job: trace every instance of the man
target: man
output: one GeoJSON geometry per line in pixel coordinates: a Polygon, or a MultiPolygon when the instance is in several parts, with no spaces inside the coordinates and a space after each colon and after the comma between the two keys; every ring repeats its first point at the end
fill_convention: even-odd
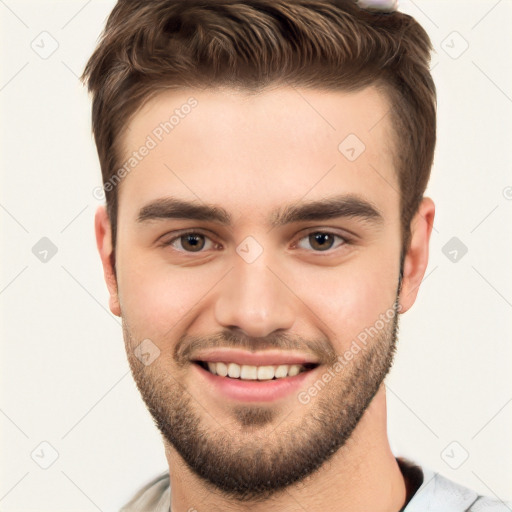
{"type": "Polygon", "coordinates": [[[93,97],[93,124],[108,205],[96,214],[96,235],[113,313],[121,317],[127,355],[136,384],[162,435],[170,472],[147,484],[122,511],[374,511],[389,512],[507,510],[505,506],[392,454],[387,437],[385,377],[393,364],[399,315],[412,307],[428,263],[428,249],[435,209],[432,200],[423,196],[429,177],[435,147],[436,97],[429,66],[431,45],[427,34],[412,18],[398,12],[386,12],[347,0],[158,0],[150,2],[120,0],[109,17],[103,38],[83,73],[93,97]]]}

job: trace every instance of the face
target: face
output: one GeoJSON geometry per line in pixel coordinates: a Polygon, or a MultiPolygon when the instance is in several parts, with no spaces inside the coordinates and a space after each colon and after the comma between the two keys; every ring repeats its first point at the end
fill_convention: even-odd
{"type": "Polygon", "coordinates": [[[311,474],[342,447],[353,432],[391,366],[395,348],[398,308],[409,308],[424,271],[429,228],[413,233],[412,251],[420,249],[406,260],[403,286],[399,291],[401,235],[398,183],[392,153],[394,146],[385,97],[372,87],[356,93],[314,91],[282,87],[254,95],[226,89],[174,91],[158,95],[133,117],[123,138],[123,163],[133,159],[119,189],[115,279],[108,265],[108,222],[97,219],[98,240],[111,293],[111,310],[122,317],[127,354],[135,381],[166,442],[196,474],[234,498],[247,500],[265,497],[311,474]]]}

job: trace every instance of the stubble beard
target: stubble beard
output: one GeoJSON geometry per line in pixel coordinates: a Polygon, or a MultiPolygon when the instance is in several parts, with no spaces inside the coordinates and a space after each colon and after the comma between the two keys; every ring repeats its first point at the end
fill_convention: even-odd
{"type": "Polygon", "coordinates": [[[204,411],[208,404],[199,405],[183,386],[162,366],[145,366],[133,355],[133,348],[137,343],[123,320],[123,328],[128,358],[134,379],[143,399],[164,439],[178,452],[190,469],[210,486],[220,490],[227,498],[244,502],[263,501],[312,474],[347,442],[392,366],[395,352],[398,330],[397,298],[393,307],[395,315],[343,369],[340,375],[330,381],[306,407],[297,400],[294,410],[304,410],[299,419],[287,420],[289,412],[280,410],[274,406],[239,405],[231,409],[230,425],[235,425],[232,432],[224,426],[226,418],[216,419],[204,411]]]}

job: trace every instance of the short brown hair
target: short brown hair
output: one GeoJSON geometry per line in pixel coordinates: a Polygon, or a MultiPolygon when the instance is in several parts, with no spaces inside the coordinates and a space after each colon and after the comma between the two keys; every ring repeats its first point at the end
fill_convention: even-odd
{"type": "MultiPolygon", "coordinates": [[[[408,247],[411,221],[419,206],[429,179],[436,141],[436,90],[429,68],[432,45],[427,33],[411,16],[398,12],[383,13],[360,8],[353,0],[119,0],[109,17],[100,42],[87,64],[82,77],[93,97],[92,123],[104,184],[110,180],[120,164],[120,139],[129,120],[146,101],[160,91],[171,88],[228,86],[249,91],[260,91],[267,85],[279,84],[331,90],[355,91],[370,85],[380,86],[387,94],[391,106],[390,113],[395,136],[395,161],[400,185],[403,250],[408,247]]],[[[118,194],[116,186],[106,191],[107,207],[115,245],[118,194]]]]}

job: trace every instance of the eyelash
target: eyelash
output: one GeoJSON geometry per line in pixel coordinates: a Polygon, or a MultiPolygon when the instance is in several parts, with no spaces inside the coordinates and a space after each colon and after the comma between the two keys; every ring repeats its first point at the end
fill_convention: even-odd
{"type": "MultiPolygon", "coordinates": [[[[336,233],[329,230],[313,229],[301,237],[293,246],[294,247],[302,240],[309,237],[312,234],[317,233],[329,235],[339,239],[343,242],[336,247],[327,249],[324,251],[317,251],[313,250],[311,251],[320,254],[330,254],[339,248],[347,245],[351,245],[352,241],[347,237],[336,233]]],[[[208,235],[200,230],[191,230],[187,231],[181,232],[168,241],[164,241],[161,245],[164,247],[169,247],[176,241],[187,235],[201,235],[208,239],[215,244],[208,235]]],[[[179,252],[190,254],[200,254],[207,251],[203,249],[199,251],[188,251],[181,249],[174,249],[179,252]]]]}

